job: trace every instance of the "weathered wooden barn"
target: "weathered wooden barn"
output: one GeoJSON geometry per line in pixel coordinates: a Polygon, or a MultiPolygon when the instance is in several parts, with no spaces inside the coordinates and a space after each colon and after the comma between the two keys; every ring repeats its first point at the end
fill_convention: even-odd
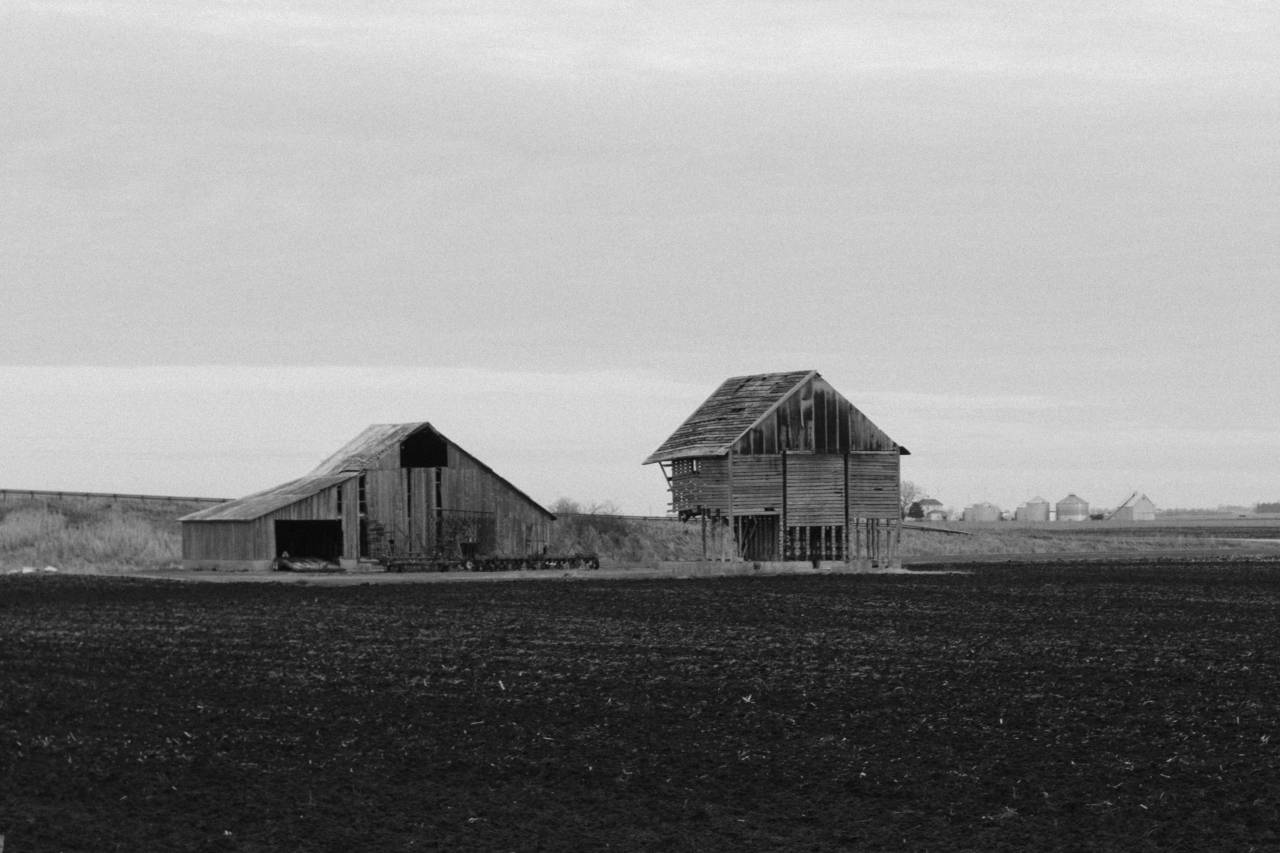
{"type": "Polygon", "coordinates": [[[304,477],[255,494],[211,507],[182,517],[183,565],[189,568],[266,569],[281,553],[341,562],[415,555],[455,558],[535,555],[545,550],[555,516],[426,422],[372,425],[304,477]]]}
{"type": "Polygon", "coordinates": [[[908,454],[813,370],[734,377],[725,381],[646,461],[659,464],[668,480],[673,509],[684,518],[701,517],[706,523],[727,528],[733,556],[751,560],[867,560],[880,564],[894,562],[901,528],[900,457],[908,454]]]}

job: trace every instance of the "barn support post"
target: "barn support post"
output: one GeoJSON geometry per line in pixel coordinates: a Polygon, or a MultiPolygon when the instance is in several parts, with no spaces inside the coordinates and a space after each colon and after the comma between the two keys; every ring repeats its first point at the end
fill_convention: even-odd
{"type": "Polygon", "coordinates": [[[788,471],[787,464],[787,451],[785,443],[781,451],[781,499],[778,538],[778,559],[785,560],[789,557],[786,550],[787,536],[787,506],[788,492],[787,475],[788,471]]]}
{"type": "Polygon", "coordinates": [[[699,516],[701,524],[702,558],[705,562],[708,556],[707,527],[707,510],[703,507],[699,507],[699,516]]]}
{"type": "Polygon", "coordinates": [[[734,508],[734,496],[733,467],[734,455],[732,446],[730,446],[727,459],[727,468],[728,498],[727,502],[728,510],[730,546],[728,550],[731,556],[726,556],[725,559],[736,559],[740,555],[733,529],[733,521],[735,517],[734,508]]]}
{"type": "Polygon", "coordinates": [[[848,450],[843,455],[843,478],[842,482],[843,500],[843,540],[841,544],[843,558],[846,564],[851,564],[852,560],[849,551],[849,529],[850,517],[849,494],[849,470],[850,466],[848,450]]]}

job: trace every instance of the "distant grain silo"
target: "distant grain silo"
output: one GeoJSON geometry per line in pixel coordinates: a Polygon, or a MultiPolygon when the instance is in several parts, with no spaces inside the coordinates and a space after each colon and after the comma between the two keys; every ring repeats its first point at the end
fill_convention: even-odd
{"type": "Polygon", "coordinates": [[[984,502],[967,507],[963,512],[963,520],[967,522],[992,522],[999,521],[1001,517],[1001,511],[999,507],[993,504],[984,502]]]}
{"type": "Polygon", "coordinates": [[[1089,519],[1089,503],[1073,493],[1059,501],[1056,505],[1056,521],[1085,521],[1089,519]]]}
{"type": "Polygon", "coordinates": [[[1038,495],[1016,510],[1016,517],[1017,521],[1036,522],[1048,522],[1050,517],[1050,505],[1048,501],[1038,495]]]}

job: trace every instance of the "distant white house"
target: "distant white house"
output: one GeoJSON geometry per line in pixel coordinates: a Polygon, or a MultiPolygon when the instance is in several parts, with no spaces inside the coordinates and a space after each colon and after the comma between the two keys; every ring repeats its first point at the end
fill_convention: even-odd
{"type": "Polygon", "coordinates": [[[1109,518],[1113,520],[1132,521],[1151,521],[1155,519],[1155,505],[1145,494],[1141,494],[1135,491],[1110,514],[1109,518]]]}
{"type": "Polygon", "coordinates": [[[943,521],[947,519],[947,513],[941,501],[931,498],[924,499],[913,502],[908,510],[907,518],[931,521],[943,521]]]}

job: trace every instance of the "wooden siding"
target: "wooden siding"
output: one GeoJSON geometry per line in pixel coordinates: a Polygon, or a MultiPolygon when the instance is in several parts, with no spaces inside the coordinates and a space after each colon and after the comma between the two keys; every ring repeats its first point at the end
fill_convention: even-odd
{"type": "MultiPolygon", "coordinates": [[[[788,452],[784,461],[780,455],[733,457],[732,488],[732,508],[735,516],[784,513],[787,526],[844,525],[846,521],[845,455],[788,452]]],[[[900,457],[897,451],[849,453],[847,488],[849,517],[887,519],[900,517],[899,496],[900,457]]],[[[730,482],[727,457],[680,461],[673,465],[671,488],[676,512],[697,512],[700,508],[713,513],[728,514],[730,501],[730,482]]]]}
{"type": "Polygon", "coordinates": [[[342,520],[344,533],[343,557],[355,558],[358,546],[358,525],[352,512],[346,512],[355,499],[355,480],[326,489],[255,519],[240,521],[195,521],[182,524],[184,560],[269,560],[275,558],[275,520],[342,520]],[[339,490],[345,490],[342,517],[337,512],[339,490]]]}
{"type": "Polygon", "coordinates": [[[538,552],[548,544],[550,536],[550,519],[542,508],[530,502],[525,496],[470,455],[451,445],[449,449],[449,467],[443,471],[443,508],[447,511],[484,512],[493,513],[494,556],[522,556],[538,552]]]}
{"type": "Polygon", "coordinates": [[[722,457],[691,460],[681,460],[673,466],[672,486],[674,499],[678,501],[676,511],[696,511],[701,508],[726,511],[728,504],[728,472],[726,459],[722,457]]]}
{"type": "Polygon", "coordinates": [[[266,550],[257,548],[256,533],[252,522],[242,521],[219,522],[187,523],[182,524],[183,556],[186,560],[244,561],[262,559],[261,554],[266,550]]]}
{"type": "Polygon", "coordinates": [[[850,516],[873,519],[899,519],[902,512],[899,500],[900,472],[901,457],[895,452],[865,452],[849,454],[849,494],[850,516]]]}
{"type": "Polygon", "coordinates": [[[787,454],[787,490],[786,523],[790,526],[843,525],[845,520],[844,493],[844,457],[827,454],[787,454]]]}
{"type": "Polygon", "coordinates": [[[385,545],[391,553],[432,553],[444,544],[437,541],[440,530],[436,520],[445,518],[451,523],[471,517],[484,529],[484,534],[476,534],[485,556],[524,556],[539,552],[550,542],[550,520],[546,512],[464,451],[451,444],[448,448],[448,466],[441,468],[400,468],[393,465],[399,458],[384,454],[378,461],[379,467],[364,473],[368,516],[371,523],[382,527],[385,545]],[[437,470],[440,478],[440,503],[436,499],[437,470]]]}
{"type": "Polygon", "coordinates": [[[850,451],[899,451],[898,446],[885,434],[820,376],[814,375],[782,400],[739,438],[733,445],[734,455],[772,455],[781,451],[841,454],[850,451]]]}
{"type": "Polygon", "coordinates": [[[733,457],[733,507],[735,516],[780,513],[783,501],[782,460],[780,456],[753,456],[749,457],[733,457]]]}

